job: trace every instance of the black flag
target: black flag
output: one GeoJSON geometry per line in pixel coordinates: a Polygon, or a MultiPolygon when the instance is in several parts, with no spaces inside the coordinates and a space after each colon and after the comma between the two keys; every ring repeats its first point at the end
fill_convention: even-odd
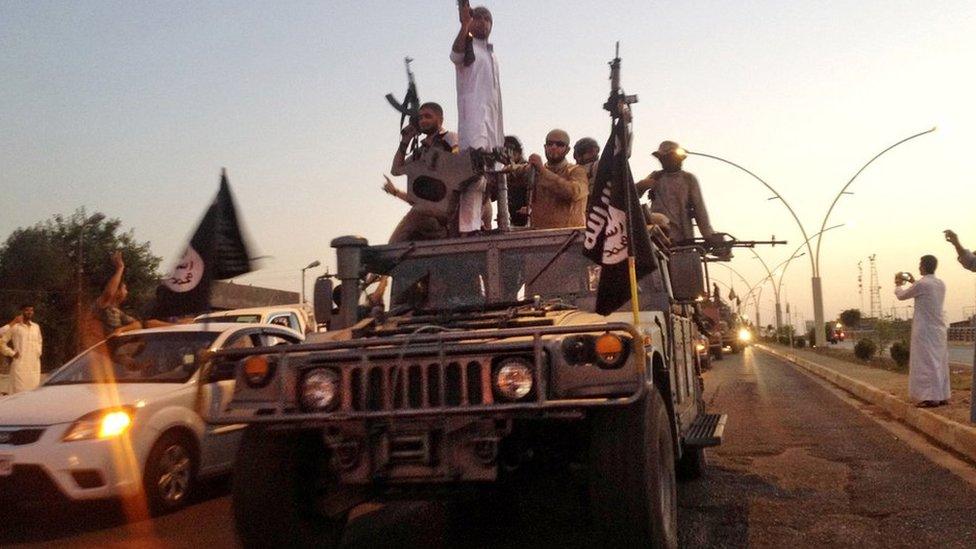
{"type": "Polygon", "coordinates": [[[631,255],[635,257],[637,280],[656,269],[656,263],[629,165],[627,146],[622,145],[626,142],[628,128],[622,117],[615,124],[600,159],[594,185],[588,200],[586,216],[586,230],[584,242],[584,255],[602,266],[597,296],[596,313],[607,315],[616,310],[630,299],[629,279],[627,258],[631,255]]]}
{"type": "Polygon", "coordinates": [[[251,268],[247,247],[239,227],[236,211],[225,171],[222,171],[219,191],[214,201],[208,209],[179,260],[171,273],[163,278],[157,290],[153,317],[158,318],[178,317],[207,312],[210,308],[211,285],[213,281],[231,278],[250,272],[251,268]]]}

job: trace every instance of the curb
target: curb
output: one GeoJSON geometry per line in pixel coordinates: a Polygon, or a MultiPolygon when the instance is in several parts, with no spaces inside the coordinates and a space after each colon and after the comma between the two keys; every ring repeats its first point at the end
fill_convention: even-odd
{"type": "Polygon", "coordinates": [[[792,363],[850,393],[861,400],[879,406],[898,421],[937,441],[942,445],[964,456],[976,463],[976,428],[961,424],[925,409],[915,407],[908,402],[861,381],[849,377],[834,370],[801,357],[792,357],[760,344],[752,345],[767,353],[792,363]]]}

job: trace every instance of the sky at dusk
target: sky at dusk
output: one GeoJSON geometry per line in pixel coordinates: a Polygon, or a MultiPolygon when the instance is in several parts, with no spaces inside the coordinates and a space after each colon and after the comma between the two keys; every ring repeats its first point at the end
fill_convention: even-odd
{"type": "MultiPolygon", "coordinates": [[[[420,98],[443,104],[448,129],[456,129],[454,70],[447,56],[458,25],[454,2],[335,1],[331,2],[0,2],[0,240],[15,230],[82,207],[118,218],[171,266],[217,189],[220,169],[225,166],[256,255],[272,256],[239,282],[298,291],[301,267],[316,259],[334,269],[331,238],[358,233],[373,242],[385,242],[407,207],[379,190],[398,142],[399,116],[384,102],[385,92],[404,93],[403,56],[413,57],[420,98]]],[[[820,259],[827,318],[859,305],[857,263],[863,260],[867,309],[868,256],[876,253],[883,307],[893,307],[892,274],[903,269],[917,272],[919,255],[936,254],[948,291],[945,309],[950,321],[971,313],[976,299],[976,275],[962,270],[940,231],[953,227],[966,245],[976,248],[975,189],[971,158],[976,140],[976,2],[872,0],[816,2],[576,1],[490,2],[494,18],[493,41],[500,65],[506,133],[519,136],[529,152],[541,152],[546,131],[555,127],[606,142],[610,120],[603,109],[614,42],[620,40],[625,91],[641,98],[635,107],[633,169],[638,178],[659,167],[650,153],[664,139],[738,163],[765,179],[791,204],[810,235],[817,232],[834,197],[865,161],[899,140],[937,125],[937,131],[895,147],[861,174],[838,203],[826,226],[845,224],[824,235],[820,259]]],[[[787,259],[804,240],[788,211],[757,180],[717,160],[691,156],[684,167],[698,176],[714,227],[743,239],[785,238],[789,245],[756,249],[771,268],[787,259]]],[[[782,290],[801,320],[812,317],[809,256],[791,261],[782,290]]],[[[738,250],[731,266],[751,284],[766,274],[748,250],[738,250]]],[[[724,268],[712,275],[744,294],[746,285],[724,268]]],[[[763,323],[772,322],[772,288],[762,293],[763,323]]]]}

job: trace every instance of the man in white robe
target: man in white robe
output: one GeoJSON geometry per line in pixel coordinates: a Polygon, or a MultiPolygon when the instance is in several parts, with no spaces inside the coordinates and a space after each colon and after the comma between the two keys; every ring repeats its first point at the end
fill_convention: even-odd
{"type": "MultiPolygon", "coordinates": [[[[481,148],[488,149],[504,147],[504,134],[502,120],[502,109],[498,63],[488,39],[492,29],[492,15],[486,7],[470,8],[463,4],[459,9],[461,27],[453,45],[450,57],[456,68],[456,78],[458,113],[458,134],[460,150],[481,148]]],[[[457,231],[462,234],[469,233],[482,229],[486,189],[486,179],[482,178],[470,185],[460,196],[457,231]]]]}
{"type": "Polygon", "coordinates": [[[33,306],[24,305],[21,314],[8,328],[0,338],[0,352],[12,359],[10,369],[10,394],[32,390],[40,384],[40,376],[41,366],[40,359],[42,352],[42,335],[39,325],[32,321],[34,310],[33,306]]]}
{"type": "Polygon", "coordinates": [[[900,300],[914,299],[914,313],[912,325],[909,370],[909,397],[916,402],[917,407],[933,407],[947,404],[951,394],[949,375],[947,341],[947,330],[943,312],[945,293],[945,284],[934,276],[938,261],[933,255],[925,255],[920,259],[919,270],[922,277],[907,287],[903,287],[906,281],[896,274],[895,296],[900,300]]]}

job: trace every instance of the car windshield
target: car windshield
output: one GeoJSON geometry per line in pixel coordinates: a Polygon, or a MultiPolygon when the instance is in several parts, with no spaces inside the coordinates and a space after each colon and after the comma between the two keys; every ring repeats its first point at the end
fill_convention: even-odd
{"type": "Polygon", "coordinates": [[[209,316],[201,318],[195,321],[197,323],[212,323],[216,322],[239,323],[259,323],[261,319],[260,315],[256,314],[240,314],[238,315],[214,316],[209,316]]]}
{"type": "Polygon", "coordinates": [[[394,280],[391,302],[396,305],[406,304],[423,309],[447,309],[482,305],[486,303],[486,277],[484,253],[459,253],[448,255],[405,259],[390,272],[394,280]]]}
{"type": "Polygon", "coordinates": [[[104,341],[71,361],[51,376],[45,385],[88,384],[109,383],[185,383],[196,370],[196,352],[209,348],[218,336],[219,332],[160,332],[117,336],[104,341]]]}

